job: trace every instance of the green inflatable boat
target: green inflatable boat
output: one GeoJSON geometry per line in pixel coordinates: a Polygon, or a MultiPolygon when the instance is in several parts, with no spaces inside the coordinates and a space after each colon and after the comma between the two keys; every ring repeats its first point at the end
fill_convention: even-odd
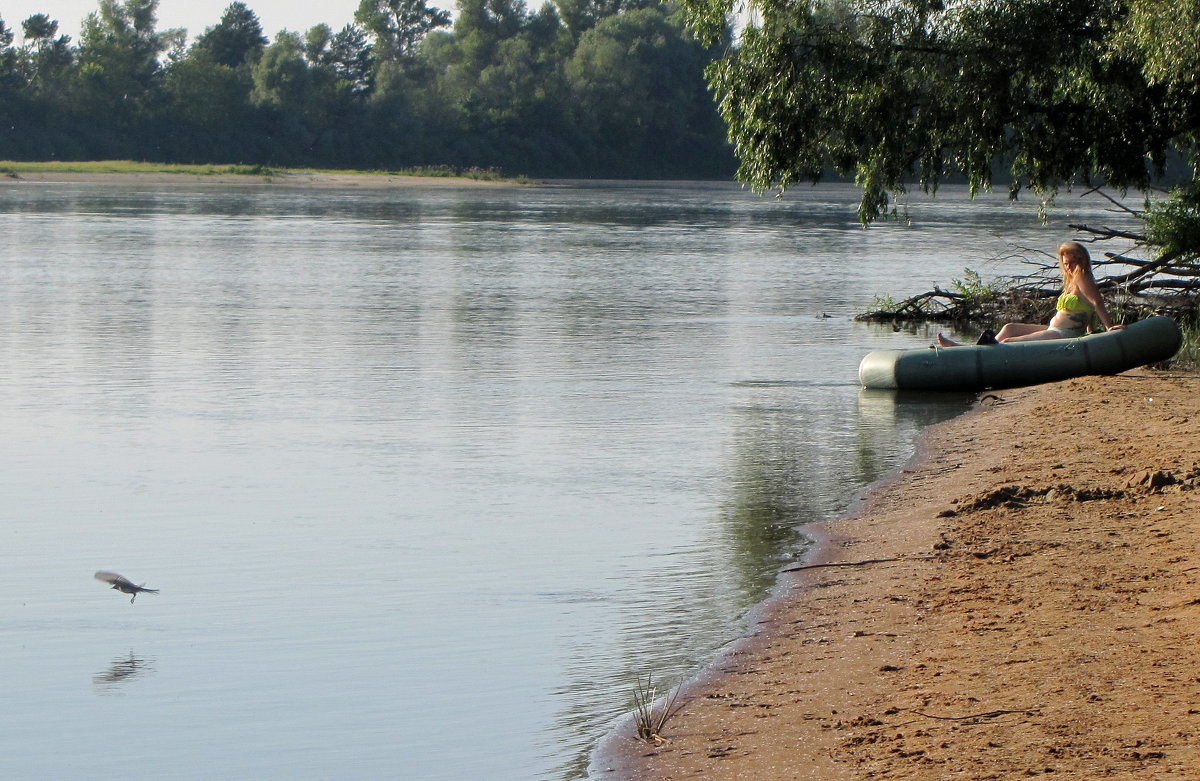
{"type": "Polygon", "coordinates": [[[1179,326],[1169,317],[1155,316],[1132,324],[1121,330],[1089,335],[1079,338],[1000,344],[873,351],[859,365],[859,380],[865,388],[936,390],[978,390],[1016,387],[1057,381],[1083,375],[1112,374],[1170,358],[1179,348],[1182,338],[1179,326]]]}

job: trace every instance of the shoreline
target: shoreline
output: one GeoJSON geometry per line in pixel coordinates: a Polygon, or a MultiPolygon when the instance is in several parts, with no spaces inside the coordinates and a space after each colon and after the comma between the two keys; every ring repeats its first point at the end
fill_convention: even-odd
{"type": "Polygon", "coordinates": [[[854,566],[817,567],[782,574],[774,596],[752,613],[752,631],[683,688],[682,709],[663,730],[668,741],[657,748],[615,731],[593,753],[591,776],[626,779],[711,779],[1004,778],[1046,774],[1089,781],[1100,777],[1187,778],[1200,759],[1200,676],[1194,671],[1196,636],[1200,629],[1200,529],[1193,528],[1200,502],[1200,417],[1196,413],[1200,375],[1140,370],[1110,377],[1087,377],[1000,393],[1004,403],[980,407],[922,432],[914,459],[880,484],[847,517],[814,526],[821,541],[805,564],[893,559],[854,566]]]}
{"type": "MultiPolygon", "coordinates": [[[[681,684],[679,701],[683,706],[665,727],[664,734],[669,742],[661,746],[652,746],[632,737],[633,719],[631,714],[623,717],[595,749],[589,764],[589,777],[637,780],[688,778],[707,779],[707,773],[677,775],[674,761],[669,768],[656,759],[668,755],[680,738],[694,742],[698,732],[683,732],[678,724],[690,715],[698,699],[722,699],[725,695],[720,692],[724,679],[741,674],[748,659],[767,658],[766,650],[789,608],[794,606],[793,590],[825,589],[831,586],[819,579],[820,574],[836,572],[838,568],[825,566],[845,559],[857,542],[851,534],[851,525],[872,513],[887,490],[903,490],[902,482],[937,454],[935,438],[942,429],[979,413],[974,407],[948,420],[933,425],[916,435],[913,454],[894,471],[866,487],[851,503],[844,514],[830,519],[804,524],[803,531],[812,544],[794,566],[799,572],[780,571],[778,582],[768,597],[749,611],[747,618],[749,633],[737,639],[695,675],[681,684]]],[[[811,775],[785,776],[815,780],[841,778],[819,762],[820,756],[807,757],[817,761],[811,775]]],[[[748,778],[776,778],[769,775],[748,775],[748,778]]],[[[884,558],[880,555],[864,554],[864,558],[884,558]]],[[[774,769],[763,767],[761,773],[768,774],[774,769]]],[[[704,723],[711,722],[711,715],[705,714],[704,723]]],[[[730,708],[747,707],[732,702],[730,708]]],[[[812,594],[802,594],[802,600],[812,594]]]]}
{"type": "Polygon", "coordinates": [[[352,173],[332,173],[301,171],[278,172],[264,175],[228,173],[207,174],[180,172],[115,172],[20,171],[0,176],[0,183],[14,186],[43,183],[63,183],[206,184],[272,186],[314,188],[382,189],[416,187],[463,187],[496,188],[528,187],[533,185],[521,182],[477,179],[465,177],[412,176],[396,174],[352,173]]]}
{"type": "MultiPolygon", "coordinates": [[[[728,642],[721,651],[698,671],[680,684],[678,702],[686,705],[709,692],[722,677],[732,673],[728,666],[738,655],[758,653],[770,634],[757,628],[774,622],[772,616],[785,608],[789,602],[789,591],[812,586],[789,569],[817,571],[842,559],[842,550],[849,538],[841,530],[841,526],[870,513],[879,494],[904,479],[907,474],[925,462],[935,449],[930,440],[936,431],[976,412],[973,406],[947,420],[930,426],[915,436],[913,454],[896,468],[860,490],[852,499],[843,514],[824,520],[803,524],[803,535],[810,545],[790,567],[780,570],[777,581],[767,597],[749,609],[745,617],[747,633],[728,642]]],[[[648,774],[638,759],[652,757],[658,747],[630,738],[634,728],[634,714],[630,713],[620,718],[594,749],[589,762],[589,778],[613,778],[629,779],[656,778],[652,770],[648,774]]],[[[664,735],[674,735],[677,718],[673,717],[664,730],[664,735]]]]}

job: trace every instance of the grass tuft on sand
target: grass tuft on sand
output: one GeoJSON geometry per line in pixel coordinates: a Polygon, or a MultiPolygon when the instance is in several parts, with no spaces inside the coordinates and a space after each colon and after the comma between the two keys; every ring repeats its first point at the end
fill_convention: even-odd
{"type": "Polygon", "coordinates": [[[682,706],[677,701],[680,691],[678,686],[668,692],[661,704],[656,704],[658,697],[658,689],[653,685],[651,676],[647,676],[644,684],[639,680],[634,692],[635,706],[635,729],[637,737],[644,742],[654,745],[660,745],[669,741],[661,735],[667,723],[682,706]]]}

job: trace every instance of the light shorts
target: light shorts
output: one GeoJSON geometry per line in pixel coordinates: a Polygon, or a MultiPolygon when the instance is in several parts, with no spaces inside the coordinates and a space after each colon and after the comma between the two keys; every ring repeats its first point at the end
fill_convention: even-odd
{"type": "Polygon", "coordinates": [[[1086,326],[1081,326],[1077,328],[1069,328],[1049,327],[1045,330],[1058,334],[1058,338],[1078,338],[1084,336],[1087,332],[1086,326]]]}
{"type": "Polygon", "coordinates": [[[1076,338],[1084,336],[1087,332],[1091,316],[1091,312],[1081,311],[1067,311],[1061,310],[1056,312],[1047,328],[1048,331],[1058,334],[1058,338],[1076,338]],[[1060,324],[1064,320],[1071,322],[1070,327],[1060,324]],[[1059,325],[1052,325],[1056,320],[1061,321],[1059,325]]]}

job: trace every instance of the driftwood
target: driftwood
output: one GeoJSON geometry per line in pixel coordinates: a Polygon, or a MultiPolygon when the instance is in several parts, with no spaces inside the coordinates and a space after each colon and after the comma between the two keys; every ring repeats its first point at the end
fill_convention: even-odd
{"type": "Polygon", "coordinates": [[[1031,715],[1035,715],[1038,711],[1034,709],[1004,709],[991,711],[963,716],[942,716],[926,713],[909,708],[909,712],[923,717],[932,719],[954,721],[964,721],[981,719],[996,718],[1000,716],[1014,714],[1031,715]]]}
{"type": "MultiPolygon", "coordinates": [[[[990,291],[945,290],[939,287],[903,300],[892,308],[865,313],[855,319],[862,321],[894,323],[933,322],[972,323],[995,325],[1003,321],[1042,322],[1052,314],[1053,302],[1061,291],[1057,262],[1047,253],[1024,249],[1020,253],[1025,263],[1035,268],[1029,273],[1005,277],[990,291]]],[[[1102,259],[1093,252],[1098,286],[1110,300],[1109,308],[1116,317],[1129,322],[1157,312],[1179,318],[1195,318],[1200,308],[1200,267],[1194,258],[1184,258],[1178,252],[1165,253],[1151,260],[1132,257],[1126,252],[1105,252],[1102,259]],[[1113,267],[1123,267],[1119,273],[1103,273],[1113,267]]],[[[1115,240],[1132,242],[1135,248],[1148,246],[1147,236],[1126,230],[1072,223],[1081,243],[1087,244],[1115,240]]],[[[1121,212],[1138,214],[1105,195],[1121,212]]]]}
{"type": "Polygon", "coordinates": [[[787,573],[822,568],[863,566],[872,564],[907,561],[914,560],[931,560],[937,557],[933,556],[910,556],[906,557],[878,558],[847,562],[836,562],[802,565],[782,570],[782,572],[787,573]]]}

